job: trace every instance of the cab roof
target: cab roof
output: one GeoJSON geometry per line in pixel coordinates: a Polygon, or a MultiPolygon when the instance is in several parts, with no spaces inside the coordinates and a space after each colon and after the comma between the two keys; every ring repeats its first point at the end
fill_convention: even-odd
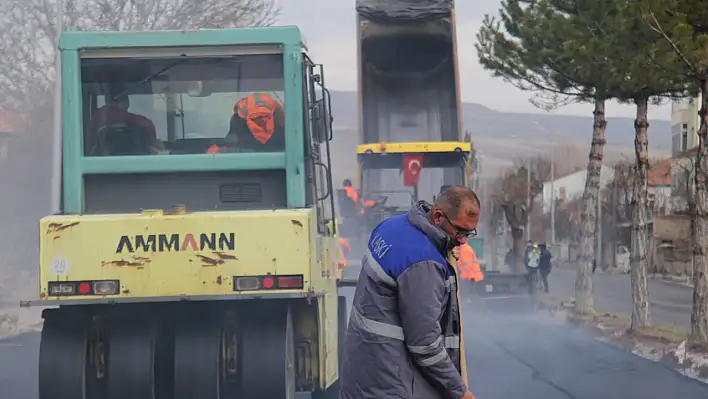
{"type": "Polygon", "coordinates": [[[393,154],[416,153],[447,153],[458,152],[467,153],[471,152],[471,143],[467,142],[400,142],[392,143],[382,142],[380,143],[357,145],[357,155],[370,155],[379,154],[381,155],[389,153],[393,154]]]}
{"type": "Polygon", "coordinates": [[[210,29],[198,29],[146,31],[71,31],[62,33],[59,42],[59,50],[76,50],[94,48],[173,47],[241,45],[266,45],[270,44],[289,45],[305,47],[304,39],[299,28],[295,26],[284,26],[274,27],[267,27],[210,29]]]}

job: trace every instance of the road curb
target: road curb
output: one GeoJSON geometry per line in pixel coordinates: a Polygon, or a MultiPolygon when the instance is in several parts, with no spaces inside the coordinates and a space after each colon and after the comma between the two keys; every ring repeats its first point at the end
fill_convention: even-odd
{"type": "Polygon", "coordinates": [[[693,284],[690,282],[689,277],[670,276],[664,275],[650,275],[649,278],[656,281],[668,284],[681,286],[691,288],[693,288],[693,284]]]}

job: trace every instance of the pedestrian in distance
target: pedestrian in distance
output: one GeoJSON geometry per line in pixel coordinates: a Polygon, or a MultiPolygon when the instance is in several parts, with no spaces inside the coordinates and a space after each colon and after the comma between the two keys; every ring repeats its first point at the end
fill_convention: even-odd
{"type": "Polygon", "coordinates": [[[539,244],[540,256],[539,269],[541,276],[545,292],[548,293],[549,289],[548,277],[552,269],[552,254],[548,249],[546,243],[541,243],[543,244],[539,244]]]}
{"type": "Polygon", "coordinates": [[[464,339],[456,273],[454,248],[466,242],[468,237],[475,235],[480,216],[480,202],[476,194],[467,187],[453,186],[437,197],[433,206],[421,200],[407,214],[394,216],[381,222],[371,233],[351,309],[340,376],[340,399],[382,398],[419,399],[475,399],[468,388],[464,349],[464,339]]]}

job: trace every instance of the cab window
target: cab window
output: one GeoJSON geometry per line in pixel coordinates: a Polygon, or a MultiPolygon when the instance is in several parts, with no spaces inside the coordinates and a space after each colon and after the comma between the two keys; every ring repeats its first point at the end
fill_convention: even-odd
{"type": "Polygon", "coordinates": [[[110,59],[82,59],[82,86],[84,106],[84,156],[106,156],[222,153],[235,152],[284,152],[285,132],[283,61],[282,54],[269,55],[250,55],[208,58],[110,59]]]}

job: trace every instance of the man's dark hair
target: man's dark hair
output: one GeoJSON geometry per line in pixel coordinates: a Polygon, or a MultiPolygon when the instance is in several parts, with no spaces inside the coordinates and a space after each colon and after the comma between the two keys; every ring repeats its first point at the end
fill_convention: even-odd
{"type": "Polygon", "coordinates": [[[478,211],[481,210],[481,203],[475,192],[470,188],[462,186],[452,186],[448,188],[437,197],[435,204],[443,208],[449,217],[453,217],[457,216],[462,208],[472,203],[476,205],[478,211]]]}

